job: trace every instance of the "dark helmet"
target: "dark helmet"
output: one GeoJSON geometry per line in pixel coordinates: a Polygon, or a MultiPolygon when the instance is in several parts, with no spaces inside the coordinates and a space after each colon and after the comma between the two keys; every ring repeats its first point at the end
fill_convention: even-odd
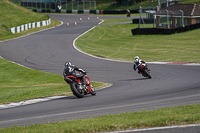
{"type": "Polygon", "coordinates": [[[71,66],[72,65],[70,61],[68,61],[65,63],[65,67],[71,66]]]}

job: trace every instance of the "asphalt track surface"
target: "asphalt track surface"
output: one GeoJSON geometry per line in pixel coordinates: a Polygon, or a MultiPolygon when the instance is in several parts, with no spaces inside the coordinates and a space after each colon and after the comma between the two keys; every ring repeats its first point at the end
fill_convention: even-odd
{"type": "Polygon", "coordinates": [[[92,57],[80,52],[73,47],[73,40],[86,31],[97,25],[100,21],[95,16],[85,15],[50,15],[52,19],[57,19],[63,21],[63,25],[47,30],[29,35],[24,37],[2,42],[0,42],[0,56],[8,60],[10,60],[25,66],[31,68],[51,73],[62,75],[65,61],[69,61],[89,72],[88,74],[92,81],[106,82],[112,84],[112,86],[98,91],[96,96],[91,96],[89,95],[81,99],[71,96],[39,103],[0,110],[0,127],[10,127],[16,125],[20,126],[25,125],[44,123],[87,118],[109,114],[146,110],[151,110],[161,108],[200,103],[200,66],[176,65],[148,64],[152,74],[152,79],[145,78],[133,71],[131,62],[125,62],[111,61],[92,57]],[[74,22],[77,22],[77,26],[74,26],[74,22]],[[87,21],[88,17],[90,17],[90,21],[87,21]],[[82,21],[78,20],[82,17],[82,21]],[[70,25],[66,26],[68,22],[70,25]]]}

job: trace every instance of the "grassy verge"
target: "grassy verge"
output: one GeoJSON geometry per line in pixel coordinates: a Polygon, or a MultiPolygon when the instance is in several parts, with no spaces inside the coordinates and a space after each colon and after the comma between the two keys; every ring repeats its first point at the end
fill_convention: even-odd
{"type": "Polygon", "coordinates": [[[86,34],[79,38],[76,42],[76,46],[84,52],[89,53],[93,55],[111,59],[118,60],[129,61],[133,61],[133,57],[137,55],[141,57],[144,61],[152,61],[175,62],[191,62],[200,63],[199,53],[200,49],[200,33],[199,35],[200,29],[195,30],[177,34],[169,35],[142,35],[132,36],[131,29],[137,28],[138,24],[122,24],[118,25],[101,25],[90,31],[86,34]]]}
{"type": "Polygon", "coordinates": [[[180,125],[185,124],[200,123],[200,104],[196,104],[192,105],[183,106],[175,107],[171,107],[160,109],[149,111],[134,112],[118,114],[114,115],[108,115],[97,117],[87,119],[75,120],[60,122],[45,124],[35,125],[24,127],[16,127],[1,129],[0,130],[1,133],[33,133],[37,132],[60,133],[79,133],[98,132],[102,132],[119,130],[134,129],[150,127],[158,127],[163,126],[180,125]]]}
{"type": "Polygon", "coordinates": [[[108,23],[112,23],[125,22],[130,22],[131,24],[132,19],[115,19],[117,20],[111,19],[104,19],[104,20],[103,24],[108,23]]]}
{"type": "MultiPolygon", "coordinates": [[[[9,61],[0,58],[0,69],[1,73],[0,80],[0,104],[3,104],[13,102],[19,102],[19,101],[31,99],[45,97],[63,95],[72,95],[71,90],[68,84],[63,80],[63,76],[58,75],[49,73],[47,73],[40,71],[26,68],[18,65],[9,61]]],[[[108,85],[109,84],[105,84],[96,82],[92,82],[93,86],[97,89],[101,87],[108,85]]]]}
{"type": "Polygon", "coordinates": [[[45,14],[36,13],[29,10],[11,2],[8,0],[1,0],[0,3],[0,41],[6,40],[9,39],[14,38],[28,34],[30,34],[30,33],[45,29],[56,26],[55,25],[56,22],[58,26],[61,22],[56,20],[52,20],[52,24],[50,25],[38,28],[36,28],[21,32],[16,34],[13,34],[7,29],[10,28],[33,22],[36,22],[45,20],[49,19],[49,16],[45,14]]]}

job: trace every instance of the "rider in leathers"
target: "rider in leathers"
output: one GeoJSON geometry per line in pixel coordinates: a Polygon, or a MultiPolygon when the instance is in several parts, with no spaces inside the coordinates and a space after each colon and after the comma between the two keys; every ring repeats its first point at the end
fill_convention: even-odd
{"type": "Polygon", "coordinates": [[[79,79],[82,79],[82,84],[84,88],[86,85],[85,79],[86,71],[82,70],[84,69],[79,68],[74,65],[70,64],[72,63],[68,61],[65,63],[65,68],[63,72],[63,75],[65,79],[67,75],[68,76],[71,75],[79,79]]]}
{"type": "Polygon", "coordinates": [[[140,59],[139,60],[139,56],[136,56],[135,59],[133,67],[133,68],[136,72],[136,69],[138,69],[138,73],[140,73],[140,68],[139,67],[142,63],[146,63],[140,59]]]}

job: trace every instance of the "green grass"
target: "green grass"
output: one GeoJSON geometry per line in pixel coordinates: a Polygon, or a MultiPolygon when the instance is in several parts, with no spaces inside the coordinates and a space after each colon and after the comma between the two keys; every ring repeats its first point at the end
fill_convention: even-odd
{"type": "MultiPolygon", "coordinates": [[[[128,18],[118,19],[120,18],[116,19],[102,19],[104,20],[103,24],[108,23],[113,23],[124,22],[128,22],[132,23],[132,20],[133,18],[126,17],[128,18]]],[[[127,15],[125,14],[97,14],[99,15],[95,14],[92,16],[96,16],[100,17],[100,20],[102,16],[121,16],[119,17],[123,16],[123,17],[127,15]]],[[[131,17],[138,17],[141,15],[138,13],[134,14],[131,14],[131,17]]],[[[142,17],[146,17],[146,14],[142,14],[142,17]]],[[[152,26],[154,25],[152,24],[151,24],[152,26]]]]}
{"type": "Polygon", "coordinates": [[[83,51],[90,54],[101,57],[110,59],[126,61],[133,61],[133,59],[136,55],[140,56],[143,60],[148,61],[176,62],[189,62],[200,63],[200,52],[199,54],[200,48],[200,29],[195,30],[177,34],[169,35],[142,35],[132,36],[131,29],[137,28],[138,24],[121,24],[119,25],[102,25],[98,26],[94,29],[79,38],[76,42],[76,46],[83,51]]]}
{"type": "Polygon", "coordinates": [[[104,22],[102,23],[112,23],[125,22],[130,22],[131,24],[132,19],[115,19],[117,20],[111,19],[104,19],[104,22]]]}
{"type": "Polygon", "coordinates": [[[132,112],[113,115],[108,115],[97,117],[87,119],[75,120],[59,122],[46,124],[42,124],[29,126],[19,127],[15,126],[15,127],[0,129],[0,133],[34,133],[38,132],[51,133],[78,133],[99,132],[114,131],[119,130],[134,129],[152,127],[168,126],[175,125],[189,124],[200,123],[200,104],[195,104],[193,105],[182,106],[176,107],[171,107],[160,109],[149,111],[132,112]]]}
{"type": "Polygon", "coordinates": [[[0,25],[4,24],[8,27],[10,28],[13,27],[18,26],[22,24],[26,24],[27,23],[40,21],[49,19],[49,16],[44,14],[32,12],[33,11],[28,10],[25,8],[17,5],[7,0],[1,0],[0,3],[1,13],[0,11],[1,18],[0,16],[1,22],[0,20],[0,25]],[[29,14],[28,18],[27,15],[27,14],[29,14]]]}
{"type": "Polygon", "coordinates": [[[0,0],[0,41],[8,38],[12,38],[16,36],[19,36],[19,34],[13,34],[7,29],[10,28],[22,25],[23,24],[40,21],[49,19],[49,15],[48,17],[47,15],[33,12],[22,7],[7,0],[0,0]]]}
{"type": "MultiPolygon", "coordinates": [[[[158,4],[158,0],[153,0],[153,2],[150,1],[152,0],[144,0],[138,1],[138,2],[134,4],[133,1],[131,4],[124,6],[118,5],[116,1],[110,0],[95,0],[97,1],[96,4],[96,9],[101,10],[109,10],[124,9],[124,10],[129,9],[139,9],[139,5],[140,6],[143,8],[156,7],[158,4]]],[[[180,4],[181,3],[193,3],[200,4],[200,0],[178,0],[180,4]]]]}
{"type": "Polygon", "coordinates": [[[140,5],[141,6],[144,8],[149,7],[156,7],[158,3],[157,0],[152,3],[148,0],[142,0],[142,2],[140,1],[134,4],[133,2],[130,4],[123,6],[124,5],[120,5],[115,1],[108,0],[105,0],[101,1],[97,1],[97,6],[95,7],[99,10],[113,10],[120,9],[124,10],[129,9],[138,9],[140,5]]]}
{"type": "Polygon", "coordinates": [[[178,0],[180,4],[181,3],[191,3],[200,4],[200,0],[178,0]]]}
{"type": "MultiPolygon", "coordinates": [[[[17,102],[25,100],[39,98],[53,96],[58,96],[65,95],[67,96],[72,95],[71,90],[68,84],[64,81],[63,76],[58,75],[44,72],[32,69],[29,69],[18,65],[9,61],[0,58],[0,69],[1,73],[0,80],[0,104],[3,104],[13,102],[17,102]]],[[[109,84],[105,84],[96,82],[92,82],[93,86],[97,89],[101,87],[107,86],[109,84]]]]}
{"type": "Polygon", "coordinates": [[[39,31],[50,28],[55,27],[56,24],[59,25],[62,23],[60,21],[51,19],[51,22],[53,22],[49,25],[41,27],[29,29],[30,30],[23,31],[19,33],[13,34],[9,31],[7,29],[3,29],[6,31],[1,30],[1,29],[0,27],[0,32],[4,32],[2,33],[4,34],[0,35],[0,41],[8,40],[11,39],[15,38],[29,34],[39,31]]]}

